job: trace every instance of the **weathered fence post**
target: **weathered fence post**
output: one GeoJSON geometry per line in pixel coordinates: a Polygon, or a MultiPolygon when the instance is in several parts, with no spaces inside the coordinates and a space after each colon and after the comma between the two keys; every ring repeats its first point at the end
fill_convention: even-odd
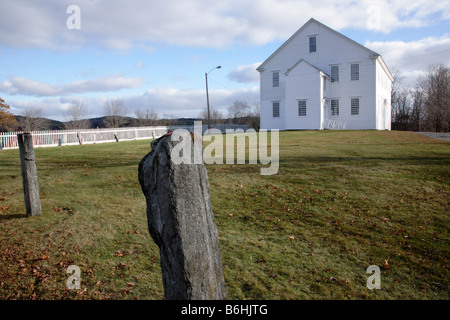
{"type": "MultiPolygon", "coordinates": [[[[172,158],[172,151],[177,144],[182,142],[172,141],[170,136],[166,135],[152,142],[152,151],[143,158],[139,165],[139,179],[147,204],[147,215],[149,232],[155,242],[159,247],[165,299],[204,300],[219,300],[227,298],[217,231],[211,206],[208,178],[204,164],[193,164],[198,162],[175,164],[172,158]]],[[[190,148],[195,150],[192,139],[188,134],[182,139],[189,139],[190,148]]]]}
{"type": "Polygon", "coordinates": [[[79,144],[80,145],[84,144],[83,143],[83,141],[82,136],[80,132],[77,132],[77,136],[79,144]]]}
{"type": "Polygon", "coordinates": [[[21,169],[23,181],[24,197],[26,209],[26,214],[33,216],[37,215],[41,215],[41,205],[39,195],[39,187],[37,179],[37,174],[35,160],[35,155],[33,145],[32,135],[29,133],[18,133],[18,141],[20,153],[21,169]]]}

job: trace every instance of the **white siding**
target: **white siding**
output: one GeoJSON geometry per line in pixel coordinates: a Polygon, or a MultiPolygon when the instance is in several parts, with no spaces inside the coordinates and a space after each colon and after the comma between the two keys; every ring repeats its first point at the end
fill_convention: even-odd
{"type": "Polygon", "coordinates": [[[285,119],[284,104],[284,82],[282,79],[284,75],[280,72],[280,87],[272,87],[272,72],[268,71],[260,74],[260,81],[261,85],[260,96],[260,117],[261,121],[260,126],[264,129],[285,129],[285,124],[284,117],[285,119]],[[280,101],[280,117],[276,118],[273,117],[272,108],[272,103],[275,101],[280,101]]]}
{"type": "Polygon", "coordinates": [[[377,99],[376,106],[377,104],[376,117],[377,121],[376,125],[376,129],[381,130],[391,130],[391,95],[392,81],[384,67],[384,65],[379,57],[376,61],[376,95],[377,99]]]}
{"type": "Polygon", "coordinates": [[[292,70],[289,73],[286,77],[286,125],[285,129],[319,129],[320,125],[320,101],[321,79],[319,71],[304,62],[302,62],[292,70]],[[307,108],[307,116],[298,116],[298,100],[306,100],[307,108]]]}
{"type": "Polygon", "coordinates": [[[331,119],[345,125],[347,129],[390,129],[390,90],[391,80],[377,57],[373,52],[314,20],[311,20],[286,42],[268,59],[259,67],[261,83],[261,128],[268,129],[319,129],[326,128],[327,120],[331,119]],[[332,65],[339,65],[339,82],[327,82],[327,90],[323,94],[326,98],[322,122],[319,115],[322,107],[322,82],[319,69],[330,75],[332,65]],[[297,112],[297,99],[307,99],[307,119],[299,119],[297,112]],[[271,119],[271,101],[280,101],[280,119],[271,119]],[[339,99],[340,107],[339,116],[331,117],[330,99],[339,99]],[[359,115],[351,115],[351,99],[356,97],[360,99],[359,115]],[[351,64],[359,63],[359,80],[351,80],[351,64]],[[277,88],[272,87],[272,71],[280,71],[280,84],[277,88]],[[316,36],[316,52],[309,52],[309,36],[316,36]],[[298,63],[302,58],[305,62],[298,63]]]}

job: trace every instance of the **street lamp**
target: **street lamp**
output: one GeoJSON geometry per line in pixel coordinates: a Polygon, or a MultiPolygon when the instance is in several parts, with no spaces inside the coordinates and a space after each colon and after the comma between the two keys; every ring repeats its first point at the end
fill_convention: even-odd
{"type": "Polygon", "coordinates": [[[216,69],[220,69],[221,67],[222,66],[218,66],[208,71],[210,72],[205,73],[206,88],[207,104],[208,122],[208,129],[210,129],[210,106],[209,101],[208,84],[208,74],[214,70],[216,69]]]}

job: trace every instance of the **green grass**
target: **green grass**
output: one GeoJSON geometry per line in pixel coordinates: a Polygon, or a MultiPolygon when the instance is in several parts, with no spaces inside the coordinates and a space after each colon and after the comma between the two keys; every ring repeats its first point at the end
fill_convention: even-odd
{"type": "MultiPolygon", "coordinates": [[[[207,165],[212,203],[219,235],[229,299],[449,299],[449,176],[450,154],[449,143],[408,132],[346,131],[280,132],[280,167],[277,176],[260,176],[260,165],[207,165]],[[366,268],[377,264],[381,269],[381,290],[368,290],[366,268]]],[[[149,150],[149,140],[106,144],[35,149],[43,212],[41,216],[25,217],[18,150],[0,150],[0,299],[164,299],[158,249],[148,234],[144,198],[137,179],[137,164],[149,150]],[[67,267],[72,264],[81,267],[81,290],[66,290],[67,267]]]]}

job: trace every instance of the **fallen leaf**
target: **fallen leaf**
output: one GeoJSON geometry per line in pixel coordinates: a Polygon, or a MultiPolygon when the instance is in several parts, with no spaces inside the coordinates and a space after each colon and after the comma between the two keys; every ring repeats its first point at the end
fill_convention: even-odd
{"type": "Polygon", "coordinates": [[[120,251],[116,251],[114,254],[114,256],[118,257],[122,257],[126,254],[124,252],[119,250],[120,251]]]}
{"type": "Polygon", "coordinates": [[[116,269],[120,270],[121,269],[125,268],[126,266],[126,264],[121,262],[122,263],[119,263],[116,267],[116,269]]]}
{"type": "Polygon", "coordinates": [[[339,281],[337,278],[330,276],[329,280],[332,281],[339,281]]]}

